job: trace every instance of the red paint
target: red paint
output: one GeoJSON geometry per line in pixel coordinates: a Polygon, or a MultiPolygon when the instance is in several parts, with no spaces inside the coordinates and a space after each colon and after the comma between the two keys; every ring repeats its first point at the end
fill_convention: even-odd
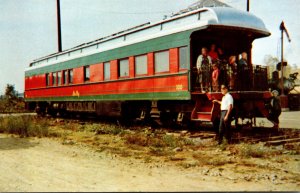
{"type": "MultiPolygon", "coordinates": [[[[52,82],[53,84],[53,78],[52,74],[54,73],[49,73],[49,86],[53,86],[52,82]]],[[[45,86],[46,86],[46,85],[45,84],[45,86]]]]}
{"type": "Polygon", "coordinates": [[[36,75],[31,77],[26,77],[25,80],[25,88],[28,89],[36,88],[45,87],[46,85],[46,75],[44,74],[40,75],[36,75]]]}
{"type": "Polygon", "coordinates": [[[38,89],[34,90],[30,90],[26,89],[27,98],[42,97],[53,97],[68,96],[72,96],[73,91],[78,91],[81,97],[82,96],[96,95],[117,94],[145,93],[160,92],[165,92],[188,91],[188,76],[186,75],[184,76],[177,76],[163,77],[143,79],[139,79],[124,81],[106,82],[102,82],[94,84],[80,85],[76,85],[57,87],[51,87],[38,89]],[[182,89],[178,90],[178,85],[182,85],[182,89]]]}
{"type": "Polygon", "coordinates": [[[98,64],[90,65],[90,82],[98,82],[103,80],[103,63],[98,64]]]}
{"type": "Polygon", "coordinates": [[[73,69],[73,84],[80,84],[84,82],[84,74],[83,65],[82,67],[76,68],[73,69]]]}
{"type": "Polygon", "coordinates": [[[171,49],[170,50],[170,73],[178,73],[179,69],[179,49],[177,48],[173,48],[171,49]]]}
{"type": "Polygon", "coordinates": [[[135,59],[132,55],[130,58],[129,56],[129,76],[130,78],[134,78],[135,76],[135,59]]]}
{"type": "Polygon", "coordinates": [[[118,78],[118,60],[114,60],[110,62],[111,75],[111,79],[109,80],[117,80],[118,78]]]}
{"type": "Polygon", "coordinates": [[[147,55],[148,59],[147,57],[148,61],[148,75],[150,76],[154,75],[154,53],[148,53],[147,55]]]}

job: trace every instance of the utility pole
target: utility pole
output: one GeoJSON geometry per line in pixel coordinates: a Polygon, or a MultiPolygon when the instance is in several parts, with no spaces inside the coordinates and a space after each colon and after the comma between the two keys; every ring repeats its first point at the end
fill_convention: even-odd
{"type": "Polygon", "coordinates": [[[60,8],[60,0],[57,0],[57,22],[58,38],[58,52],[62,52],[62,46],[61,31],[61,23],[60,8]]]}
{"type": "Polygon", "coordinates": [[[281,24],[280,23],[281,37],[281,93],[280,97],[282,110],[285,111],[289,110],[288,107],[288,98],[284,93],[284,57],[284,52],[283,43],[284,45],[283,37],[283,33],[285,32],[288,38],[288,41],[291,42],[291,40],[288,33],[287,29],[286,29],[283,20],[281,24]]]}
{"type": "Polygon", "coordinates": [[[250,0],[247,0],[247,12],[251,11],[250,10],[250,0]]]}

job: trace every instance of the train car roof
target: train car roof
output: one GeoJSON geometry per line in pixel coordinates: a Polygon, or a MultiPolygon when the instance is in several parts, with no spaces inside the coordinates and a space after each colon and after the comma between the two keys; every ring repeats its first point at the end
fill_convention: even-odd
{"type": "Polygon", "coordinates": [[[36,68],[53,64],[102,52],[108,50],[125,46],[155,38],[189,30],[194,30],[196,31],[206,26],[223,26],[243,28],[250,31],[255,31],[256,35],[256,38],[265,37],[270,35],[270,33],[261,19],[250,13],[229,7],[211,7],[209,8],[202,8],[188,12],[173,15],[161,21],[151,23],[149,22],[99,39],[79,45],[75,47],[34,60],[26,70],[32,70],[36,68]]]}

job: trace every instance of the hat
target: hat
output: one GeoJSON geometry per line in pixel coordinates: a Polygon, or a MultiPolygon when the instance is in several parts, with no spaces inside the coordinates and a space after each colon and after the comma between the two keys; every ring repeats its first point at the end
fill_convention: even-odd
{"type": "Polygon", "coordinates": [[[279,92],[277,90],[273,90],[272,93],[274,95],[279,95],[279,92]]]}

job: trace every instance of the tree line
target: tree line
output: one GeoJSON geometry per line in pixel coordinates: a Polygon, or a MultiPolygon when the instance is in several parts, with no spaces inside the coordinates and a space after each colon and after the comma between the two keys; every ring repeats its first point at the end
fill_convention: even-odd
{"type": "Polygon", "coordinates": [[[10,84],[7,84],[6,86],[4,95],[1,95],[0,98],[0,113],[12,113],[25,112],[25,105],[24,98],[22,97],[18,97],[18,93],[15,89],[15,86],[10,84]]]}

